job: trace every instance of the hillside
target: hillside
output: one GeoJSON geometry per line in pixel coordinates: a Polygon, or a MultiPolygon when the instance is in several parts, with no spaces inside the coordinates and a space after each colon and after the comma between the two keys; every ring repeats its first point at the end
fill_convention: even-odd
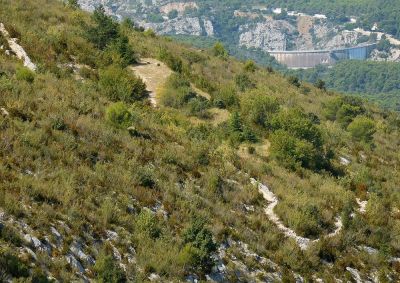
{"type": "Polygon", "coordinates": [[[343,92],[351,93],[370,100],[379,104],[388,109],[400,111],[400,64],[388,62],[374,62],[368,61],[366,62],[352,60],[340,62],[332,68],[328,68],[321,66],[312,69],[297,71],[289,71],[288,73],[299,77],[314,84],[323,79],[326,88],[333,89],[343,92]]]}
{"type": "Polygon", "coordinates": [[[116,22],[100,7],[91,14],[81,10],[70,0],[67,5],[55,0],[0,0],[0,79],[0,282],[201,282],[286,282],[323,281],[395,282],[400,280],[400,196],[398,192],[400,156],[400,118],[398,114],[386,111],[355,98],[337,94],[259,66],[252,61],[240,61],[230,56],[222,44],[215,44],[212,48],[200,50],[134,27],[131,21],[116,22]]]}

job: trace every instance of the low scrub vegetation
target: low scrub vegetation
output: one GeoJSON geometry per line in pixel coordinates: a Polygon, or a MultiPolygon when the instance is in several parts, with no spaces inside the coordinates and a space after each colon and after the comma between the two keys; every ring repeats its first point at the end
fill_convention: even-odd
{"type": "Polygon", "coordinates": [[[218,248],[225,249],[226,281],[238,282],[238,268],[231,259],[235,258],[253,270],[269,271],[275,267],[266,265],[249,255],[253,252],[276,263],[283,280],[293,281],[293,273],[311,281],[314,275],[328,282],[338,278],[346,280],[346,267],[353,267],[368,273],[370,269],[399,280],[398,270],[390,258],[400,256],[399,233],[399,121],[398,114],[382,110],[355,98],[342,96],[254,65],[229,58],[221,45],[202,52],[187,48],[166,38],[156,36],[114,21],[99,7],[93,15],[57,1],[6,1],[0,11],[0,19],[21,34],[21,44],[39,67],[36,73],[27,72],[15,58],[0,53],[0,208],[16,227],[0,226],[0,275],[27,280],[52,276],[62,283],[81,279],[66,258],[75,242],[83,242],[82,250],[97,261],[91,265],[81,258],[86,277],[101,282],[147,281],[150,276],[160,275],[162,281],[183,281],[190,274],[202,279],[214,269],[218,248]],[[174,71],[164,86],[160,86],[159,108],[152,108],[147,101],[146,85],[126,67],[140,57],[160,59],[174,71]],[[320,240],[303,252],[292,239],[286,237],[264,213],[265,201],[250,181],[251,176],[268,185],[280,201],[274,210],[283,223],[302,236],[320,240]],[[50,233],[53,226],[63,232],[63,243],[49,253],[41,252],[25,242],[24,234],[30,232],[42,242],[57,240],[50,233]],[[210,114],[216,108],[225,109],[228,119],[215,124],[210,114]],[[333,231],[338,215],[343,219],[343,229],[335,237],[323,237],[333,231]],[[360,250],[363,245],[379,250],[378,256],[371,256],[360,250]],[[28,246],[35,250],[38,259],[21,252],[21,246],[28,246]],[[361,213],[357,200],[369,202],[361,213]],[[250,252],[243,252],[244,243],[250,252]],[[326,261],[332,266],[327,272],[326,261]],[[199,93],[206,92],[209,99],[199,93]]]}

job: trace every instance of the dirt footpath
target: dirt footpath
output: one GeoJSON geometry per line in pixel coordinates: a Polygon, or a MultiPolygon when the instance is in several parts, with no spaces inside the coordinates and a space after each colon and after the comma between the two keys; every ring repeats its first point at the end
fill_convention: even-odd
{"type": "Polygon", "coordinates": [[[162,62],[152,58],[141,58],[139,63],[130,67],[134,72],[138,76],[146,83],[147,89],[149,93],[149,98],[151,103],[155,108],[157,105],[157,98],[158,92],[160,87],[165,84],[168,78],[173,72],[162,62]]]}

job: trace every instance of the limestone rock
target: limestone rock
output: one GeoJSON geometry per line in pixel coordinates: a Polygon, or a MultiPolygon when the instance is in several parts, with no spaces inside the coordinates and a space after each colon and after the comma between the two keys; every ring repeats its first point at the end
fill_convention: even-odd
{"type": "Polygon", "coordinates": [[[69,264],[70,264],[72,268],[76,270],[80,273],[84,273],[85,271],[85,270],[82,265],[72,254],[68,254],[67,256],[66,254],[66,259],[69,264]]]}

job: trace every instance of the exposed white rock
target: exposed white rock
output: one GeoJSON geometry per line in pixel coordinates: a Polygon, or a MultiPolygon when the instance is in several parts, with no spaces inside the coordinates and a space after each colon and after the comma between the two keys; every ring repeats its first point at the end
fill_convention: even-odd
{"type": "Polygon", "coordinates": [[[254,206],[252,205],[247,205],[245,204],[243,205],[245,210],[248,212],[254,212],[255,210],[254,206]]]}
{"type": "Polygon", "coordinates": [[[194,274],[191,274],[186,277],[186,282],[192,283],[196,283],[200,282],[199,279],[199,277],[198,276],[194,274]]]}
{"type": "Polygon", "coordinates": [[[295,27],[285,21],[277,21],[270,19],[266,19],[266,21],[253,24],[248,24],[240,26],[239,31],[240,34],[239,39],[239,45],[244,46],[248,48],[259,48],[266,51],[279,50],[286,50],[287,33],[288,34],[295,32],[295,27]]]}
{"type": "Polygon", "coordinates": [[[3,23],[0,23],[0,31],[6,39],[8,42],[10,48],[15,55],[24,62],[24,66],[28,68],[33,71],[36,71],[37,67],[36,66],[31,60],[25,51],[23,47],[18,44],[16,38],[10,38],[10,35],[6,29],[3,23]]]}
{"type": "Polygon", "coordinates": [[[106,230],[107,241],[108,240],[113,241],[117,241],[119,237],[118,233],[114,232],[116,231],[106,230]]]}
{"type": "Polygon", "coordinates": [[[351,162],[348,158],[341,156],[339,157],[340,163],[340,164],[346,166],[350,165],[351,162]]]}
{"type": "Polygon", "coordinates": [[[161,277],[157,274],[153,273],[152,272],[148,278],[151,282],[159,282],[161,281],[161,277]]]}
{"type": "Polygon", "coordinates": [[[355,282],[359,283],[366,282],[364,281],[363,281],[358,271],[359,270],[353,269],[355,268],[346,267],[346,269],[352,276],[355,281],[355,282]]]}
{"type": "Polygon", "coordinates": [[[327,19],[327,16],[323,14],[315,14],[313,17],[317,19],[327,19]]]}
{"type": "Polygon", "coordinates": [[[85,270],[82,265],[72,254],[69,254],[65,257],[67,261],[71,266],[72,268],[76,270],[80,273],[84,273],[85,271],[85,270]]]}
{"type": "Polygon", "coordinates": [[[181,13],[181,14],[187,9],[198,9],[198,6],[196,2],[173,2],[162,6],[161,8],[160,6],[160,12],[167,14],[172,11],[175,10],[179,13],[181,13]]]}
{"type": "Polygon", "coordinates": [[[0,110],[1,114],[4,116],[9,116],[9,113],[5,108],[1,107],[0,110]]]}
{"type": "Polygon", "coordinates": [[[203,19],[203,22],[205,33],[207,36],[214,36],[214,28],[213,24],[210,20],[206,19],[203,19]]]}
{"type": "Polygon", "coordinates": [[[84,253],[82,245],[76,241],[75,241],[71,244],[70,248],[70,252],[71,250],[72,254],[79,258],[79,259],[89,265],[94,265],[95,263],[95,261],[91,256],[87,255],[84,253]]]}
{"type": "Polygon", "coordinates": [[[360,201],[362,200],[358,198],[356,199],[358,206],[359,204],[359,210],[358,208],[359,213],[363,214],[366,213],[366,209],[368,202],[369,201],[360,201]]]}
{"type": "Polygon", "coordinates": [[[36,253],[31,250],[30,248],[26,247],[24,247],[23,250],[24,251],[30,255],[35,261],[37,261],[37,257],[36,253]]]}
{"type": "Polygon", "coordinates": [[[275,8],[271,10],[273,11],[272,12],[275,14],[281,14],[282,12],[282,8],[275,8]]]}
{"type": "Polygon", "coordinates": [[[62,240],[62,236],[55,227],[52,226],[50,229],[51,233],[58,239],[62,240]]]}
{"type": "Polygon", "coordinates": [[[43,252],[47,252],[45,253],[51,254],[51,248],[49,244],[47,243],[43,243],[37,238],[29,234],[25,234],[24,237],[25,241],[31,245],[37,250],[43,252]]]}
{"type": "Polygon", "coordinates": [[[200,36],[204,33],[200,23],[200,19],[196,17],[181,17],[179,18],[173,19],[166,21],[162,23],[149,23],[143,22],[139,23],[145,28],[154,30],[157,33],[162,34],[166,34],[189,35],[193,35],[200,36]]]}
{"type": "Polygon", "coordinates": [[[333,36],[332,38],[318,43],[318,47],[322,49],[333,49],[342,48],[348,46],[356,46],[360,34],[358,32],[354,31],[342,31],[333,36]]]}
{"type": "Polygon", "coordinates": [[[378,254],[378,250],[375,249],[371,247],[367,246],[359,246],[359,250],[360,249],[366,252],[370,255],[373,255],[378,254]]]}

